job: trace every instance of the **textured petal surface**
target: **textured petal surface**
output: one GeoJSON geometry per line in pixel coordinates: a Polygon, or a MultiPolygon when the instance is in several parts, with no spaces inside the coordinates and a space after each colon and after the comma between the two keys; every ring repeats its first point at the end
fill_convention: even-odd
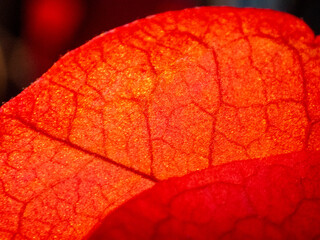
{"type": "Polygon", "coordinates": [[[320,236],[320,151],[311,153],[301,152],[275,156],[262,159],[256,159],[244,161],[236,161],[210,168],[178,178],[174,178],[157,184],[151,189],[144,192],[120,207],[106,218],[90,239],[186,239],[282,239],[315,239],[320,236]]]}
{"type": "Polygon", "coordinates": [[[319,41],[304,22],[290,15],[269,10],[222,8],[208,7],[165,13],[143,19],[103,34],[61,58],[49,71],[19,95],[0,108],[0,235],[2,239],[81,239],[112,210],[142,191],[153,186],[157,181],[237,160],[246,160],[302,151],[318,151],[320,139],[320,54],[319,41]]]}

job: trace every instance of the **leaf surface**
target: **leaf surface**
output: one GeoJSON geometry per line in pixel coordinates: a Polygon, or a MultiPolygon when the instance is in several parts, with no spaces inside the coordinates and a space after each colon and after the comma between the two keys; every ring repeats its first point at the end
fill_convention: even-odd
{"type": "Polygon", "coordinates": [[[311,153],[303,152],[293,153],[265,158],[242,161],[235,161],[206,169],[177,178],[173,178],[157,184],[152,188],[135,197],[107,216],[99,227],[93,234],[90,239],[95,240],[106,239],[216,239],[316,239],[320,234],[320,151],[311,153]]]}
{"type": "Polygon", "coordinates": [[[151,16],[100,35],[81,47],[65,55],[44,75],[19,95],[0,108],[0,234],[2,239],[81,239],[111,211],[137,194],[151,187],[158,181],[187,174],[191,172],[238,160],[247,160],[303,151],[320,151],[320,94],[319,89],[320,63],[319,40],[302,21],[290,15],[269,10],[222,8],[209,7],[190,9],[151,16]]]}

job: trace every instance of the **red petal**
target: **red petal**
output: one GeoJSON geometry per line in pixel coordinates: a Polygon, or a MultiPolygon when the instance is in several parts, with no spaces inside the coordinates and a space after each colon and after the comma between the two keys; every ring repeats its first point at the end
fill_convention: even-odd
{"type": "Polygon", "coordinates": [[[112,210],[140,192],[153,186],[156,181],[236,160],[245,160],[299,151],[319,150],[320,113],[319,70],[320,52],[312,31],[300,20],[287,14],[266,10],[223,8],[198,8],[162,14],[143,19],[101,35],[65,56],[37,81],[18,96],[1,107],[0,114],[0,178],[1,238],[31,238],[35,236],[41,239],[79,239],[86,235],[96,223],[112,210]]]}
{"type": "Polygon", "coordinates": [[[90,239],[189,239],[310,239],[314,239],[320,235],[320,151],[311,153],[301,152],[260,159],[233,162],[210,168],[178,178],[174,178],[157,184],[152,188],[137,196],[110,214],[94,232],[90,239]]]}

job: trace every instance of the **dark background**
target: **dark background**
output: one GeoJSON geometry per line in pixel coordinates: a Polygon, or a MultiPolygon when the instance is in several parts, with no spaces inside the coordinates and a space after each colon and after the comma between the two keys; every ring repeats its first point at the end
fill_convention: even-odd
{"type": "Polygon", "coordinates": [[[242,7],[270,8],[291,13],[303,19],[314,31],[317,36],[320,32],[320,0],[197,0],[81,0],[0,0],[0,103],[7,101],[14,96],[49,69],[56,60],[68,51],[80,46],[95,36],[103,32],[146,16],[170,10],[176,10],[195,6],[224,5],[242,7]]]}

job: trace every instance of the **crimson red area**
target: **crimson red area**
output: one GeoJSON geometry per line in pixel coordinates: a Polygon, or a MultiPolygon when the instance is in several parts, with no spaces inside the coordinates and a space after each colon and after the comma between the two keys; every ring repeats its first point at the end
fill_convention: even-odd
{"type": "Polygon", "coordinates": [[[170,10],[176,10],[196,6],[197,0],[156,0],[152,1],[144,0],[137,0],[133,1],[127,0],[116,0],[111,1],[99,0],[92,1],[88,0],[24,0],[23,19],[22,24],[23,39],[31,64],[28,65],[28,72],[30,75],[21,79],[20,87],[26,87],[28,83],[40,76],[52,66],[52,64],[68,51],[83,44],[95,36],[103,32],[145,16],[170,10]]]}
{"type": "Polygon", "coordinates": [[[219,239],[231,239],[315,239],[320,236],[320,151],[315,152],[299,152],[260,159],[233,162],[210,168],[178,178],[174,178],[157,184],[152,188],[135,197],[108,215],[102,222],[99,228],[95,230],[89,239],[95,240],[110,239],[219,239]]]}
{"type": "Polygon", "coordinates": [[[83,3],[78,0],[32,0],[27,2],[26,17],[25,15],[26,27],[25,32],[27,35],[28,41],[40,48],[50,48],[50,51],[56,51],[61,50],[61,46],[64,46],[65,42],[70,41],[74,33],[78,28],[84,17],[85,12],[83,3]]]}

